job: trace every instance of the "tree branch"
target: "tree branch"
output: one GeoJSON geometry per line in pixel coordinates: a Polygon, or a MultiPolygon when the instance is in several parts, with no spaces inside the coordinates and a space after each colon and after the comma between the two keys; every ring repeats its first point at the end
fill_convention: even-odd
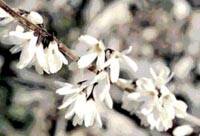
{"type": "MultiPolygon", "coordinates": [[[[25,18],[23,17],[11,8],[2,0],[0,0],[0,7],[4,10],[9,14],[22,25],[27,28],[32,30],[43,36],[53,36],[53,40],[54,40],[58,43],[59,47],[60,50],[67,56],[74,61],[78,61],[79,57],[72,53],[72,52],[64,43],[59,40],[54,36],[49,33],[43,28],[42,28],[37,25],[36,25],[29,21],[25,18]]],[[[124,85],[121,83],[119,82],[114,84],[121,89],[126,91],[129,92],[133,92],[134,90],[134,88],[128,88],[124,85]]],[[[92,71],[96,73],[97,72],[93,66],[91,66],[87,69],[91,71],[92,71]]]]}

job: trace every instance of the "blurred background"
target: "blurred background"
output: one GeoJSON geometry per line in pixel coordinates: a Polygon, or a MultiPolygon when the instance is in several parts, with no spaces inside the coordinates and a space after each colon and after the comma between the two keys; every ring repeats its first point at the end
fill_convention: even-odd
{"type": "MultiPolygon", "coordinates": [[[[133,49],[130,55],[139,65],[139,72],[131,74],[126,71],[122,71],[120,76],[130,79],[146,76],[149,77],[149,68],[154,64],[165,65],[169,66],[175,75],[168,85],[171,91],[175,93],[177,98],[186,102],[189,105],[188,112],[200,118],[200,36],[200,0],[13,0],[5,0],[11,7],[24,9],[30,11],[37,11],[45,18],[45,26],[49,32],[53,33],[70,48],[80,50],[84,50],[77,42],[78,37],[83,34],[88,34],[102,40],[107,47],[121,51],[132,45],[133,49]]],[[[174,127],[181,124],[191,124],[181,119],[174,120],[174,125],[172,129],[162,133],[140,126],[140,121],[135,115],[131,115],[126,111],[121,108],[121,97],[124,92],[113,86],[111,92],[114,103],[114,110],[110,110],[103,108],[101,112],[103,123],[103,128],[87,128],[79,126],[73,127],[71,122],[64,119],[65,111],[60,111],[56,108],[62,103],[62,98],[55,93],[56,87],[54,81],[70,81],[75,74],[70,72],[65,65],[61,71],[53,75],[47,75],[41,76],[36,73],[34,69],[28,69],[20,70],[16,68],[16,64],[19,58],[19,54],[11,54],[9,50],[11,46],[0,44],[0,136],[156,136],[163,135],[170,136],[174,127]]],[[[0,25],[0,37],[14,29],[13,24],[6,27],[0,25]]],[[[194,126],[194,131],[193,135],[199,135],[200,128],[194,126]]]]}

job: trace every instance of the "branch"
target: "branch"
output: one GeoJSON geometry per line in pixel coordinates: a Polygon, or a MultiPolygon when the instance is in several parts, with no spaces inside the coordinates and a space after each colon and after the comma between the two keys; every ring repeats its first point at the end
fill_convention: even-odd
{"type": "MultiPolygon", "coordinates": [[[[67,56],[71,59],[76,62],[77,60],[78,62],[79,57],[77,55],[73,54],[71,50],[62,42],[59,40],[54,36],[49,33],[43,28],[42,28],[37,25],[36,25],[29,21],[25,18],[23,17],[11,8],[2,0],[0,0],[0,7],[4,10],[9,14],[22,25],[27,28],[34,31],[43,36],[53,36],[53,40],[54,40],[58,43],[59,47],[60,50],[67,56]]],[[[115,85],[121,89],[126,91],[128,92],[132,92],[135,90],[132,88],[127,88],[124,84],[117,82],[119,83],[115,83],[115,85]]],[[[91,66],[87,69],[93,72],[97,73],[97,70],[96,72],[95,67],[91,66]]]]}

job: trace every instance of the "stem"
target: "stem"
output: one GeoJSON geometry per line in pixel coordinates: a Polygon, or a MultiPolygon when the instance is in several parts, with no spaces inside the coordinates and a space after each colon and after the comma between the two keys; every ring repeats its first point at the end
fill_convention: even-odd
{"type": "MultiPolygon", "coordinates": [[[[25,18],[23,17],[11,8],[2,0],[0,0],[0,7],[4,10],[14,18],[22,25],[25,27],[26,27],[38,33],[43,36],[52,36],[51,34],[47,32],[44,28],[42,28],[37,25],[36,25],[29,21],[25,18]]],[[[74,61],[78,61],[79,57],[77,55],[73,54],[71,50],[62,42],[59,40],[54,36],[53,35],[53,39],[58,43],[59,47],[59,48],[61,51],[62,52],[67,56],[74,61]]],[[[132,88],[127,88],[125,84],[124,86],[122,83],[115,83],[115,85],[121,89],[129,92],[133,92],[135,90],[132,88]]],[[[89,70],[96,73],[97,72],[94,66],[91,66],[87,69],[89,70]]]]}

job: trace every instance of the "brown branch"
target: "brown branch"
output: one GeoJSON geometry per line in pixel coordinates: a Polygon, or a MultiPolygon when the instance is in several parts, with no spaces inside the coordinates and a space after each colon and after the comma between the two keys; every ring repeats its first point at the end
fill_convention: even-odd
{"type": "MultiPolygon", "coordinates": [[[[4,10],[14,18],[22,25],[25,27],[26,27],[32,30],[42,36],[52,36],[51,34],[47,32],[44,28],[39,27],[39,26],[34,24],[26,19],[16,12],[11,8],[2,0],[0,0],[0,7],[4,10]]],[[[67,46],[66,47],[64,43],[59,40],[54,36],[53,35],[53,39],[58,43],[59,47],[60,50],[67,56],[74,61],[78,61],[79,57],[72,53],[72,52],[67,46]]],[[[132,88],[125,88],[127,87],[123,84],[119,82],[115,83],[115,85],[121,89],[126,91],[128,92],[132,92],[135,90],[132,88]]],[[[96,73],[95,67],[91,66],[87,69],[96,73]]]]}

